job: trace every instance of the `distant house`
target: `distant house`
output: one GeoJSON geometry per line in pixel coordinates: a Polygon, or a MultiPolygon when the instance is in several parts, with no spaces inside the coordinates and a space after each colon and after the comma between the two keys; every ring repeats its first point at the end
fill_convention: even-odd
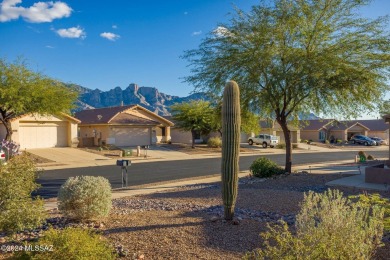
{"type": "Polygon", "coordinates": [[[354,135],[359,134],[374,137],[379,137],[383,139],[388,140],[389,136],[388,132],[389,130],[387,125],[384,119],[366,120],[352,120],[340,121],[333,119],[317,119],[315,120],[306,120],[300,122],[301,130],[301,139],[322,142],[326,140],[349,140],[354,135]]]}
{"type": "Polygon", "coordinates": [[[76,118],[81,121],[79,125],[79,136],[81,141],[81,145],[86,146],[109,144],[121,147],[144,145],[149,145],[160,142],[165,142],[171,140],[171,134],[170,129],[174,124],[170,121],[156,114],[149,110],[138,105],[130,105],[126,106],[122,106],[93,109],[80,111],[75,114],[76,118]]]}
{"type": "MultiPolygon", "coordinates": [[[[19,144],[21,149],[45,148],[58,147],[77,147],[78,143],[77,132],[77,124],[81,121],[64,113],[58,115],[44,116],[36,114],[30,115],[22,115],[11,119],[12,135],[12,140],[19,144]]],[[[0,123],[0,140],[4,139],[6,135],[6,129],[4,125],[0,123]]]]}
{"type": "MultiPolygon", "coordinates": [[[[260,126],[261,128],[260,133],[264,134],[268,134],[276,136],[278,136],[280,144],[281,143],[285,143],[285,139],[283,131],[280,125],[275,121],[277,120],[261,120],[260,122],[260,126]]],[[[297,143],[300,141],[301,137],[301,133],[299,128],[295,126],[291,125],[288,125],[288,126],[290,130],[291,142],[293,143],[297,143]]]]}

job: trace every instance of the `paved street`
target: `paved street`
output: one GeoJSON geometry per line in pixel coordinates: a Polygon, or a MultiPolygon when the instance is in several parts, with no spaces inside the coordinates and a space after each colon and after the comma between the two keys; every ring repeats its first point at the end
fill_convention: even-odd
{"type": "MultiPolygon", "coordinates": [[[[189,178],[204,177],[219,174],[220,170],[221,158],[203,158],[201,159],[171,161],[154,161],[150,162],[134,163],[129,168],[129,187],[133,186],[163,182],[189,178]]],[[[60,186],[70,177],[82,175],[103,176],[109,179],[113,188],[117,188],[121,187],[121,171],[120,167],[113,165],[102,166],[52,170],[47,170],[42,173],[38,181],[43,186],[38,190],[38,194],[45,198],[56,197],[60,186]]],[[[293,165],[304,164],[310,165],[310,163],[321,163],[329,161],[345,160],[349,160],[353,161],[354,153],[350,151],[343,152],[305,153],[293,154],[293,165]]],[[[242,156],[240,159],[240,170],[247,170],[255,158],[259,157],[258,154],[253,156],[242,156]]],[[[262,156],[269,158],[283,167],[285,159],[285,154],[271,154],[262,156]]],[[[377,158],[388,157],[388,151],[371,151],[370,154],[377,158]]]]}

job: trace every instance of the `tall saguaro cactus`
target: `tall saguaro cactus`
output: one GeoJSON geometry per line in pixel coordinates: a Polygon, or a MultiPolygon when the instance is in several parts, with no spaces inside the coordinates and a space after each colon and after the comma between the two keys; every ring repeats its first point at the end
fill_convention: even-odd
{"type": "Polygon", "coordinates": [[[228,220],[232,220],[234,215],[234,210],[237,196],[238,184],[239,159],[240,139],[240,127],[241,123],[240,108],[240,100],[239,87],[235,81],[229,81],[225,87],[223,96],[222,115],[222,164],[221,168],[222,176],[222,195],[224,207],[225,219],[228,220]]]}

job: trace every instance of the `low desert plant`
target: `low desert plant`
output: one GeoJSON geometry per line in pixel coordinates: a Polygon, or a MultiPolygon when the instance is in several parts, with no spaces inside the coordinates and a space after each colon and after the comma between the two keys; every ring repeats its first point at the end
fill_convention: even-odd
{"type": "Polygon", "coordinates": [[[390,200],[381,196],[382,195],[375,193],[376,194],[371,194],[363,193],[365,194],[361,194],[353,196],[349,196],[350,199],[355,200],[363,206],[366,207],[378,206],[384,209],[384,220],[383,218],[384,224],[384,229],[388,232],[390,232],[390,200]]]}
{"type": "Polygon", "coordinates": [[[75,228],[67,228],[63,230],[58,230],[50,228],[44,234],[36,243],[28,244],[33,250],[21,252],[14,255],[18,259],[49,260],[66,259],[115,259],[115,255],[112,246],[99,235],[87,229],[75,228]]]}
{"type": "Polygon", "coordinates": [[[375,159],[372,155],[368,155],[367,158],[367,160],[374,160],[375,159]]]}
{"type": "Polygon", "coordinates": [[[330,144],[330,141],[329,140],[325,140],[325,144],[330,144]]]}
{"type": "Polygon", "coordinates": [[[208,147],[216,148],[220,148],[222,145],[222,141],[220,137],[212,137],[208,139],[207,143],[208,147]]]}
{"type": "Polygon", "coordinates": [[[342,144],[344,142],[340,139],[337,139],[336,142],[338,144],[342,144]]]}
{"type": "Polygon", "coordinates": [[[301,139],[301,143],[308,143],[308,140],[304,139],[301,139]]]}
{"type": "Polygon", "coordinates": [[[251,164],[250,169],[251,174],[256,177],[263,178],[271,177],[274,175],[283,174],[284,172],[285,171],[274,162],[269,159],[264,157],[259,157],[261,158],[258,158],[251,164]]]}
{"type": "Polygon", "coordinates": [[[111,190],[111,186],[108,180],[104,177],[82,176],[76,176],[68,179],[61,187],[58,194],[58,208],[65,216],[69,218],[83,221],[88,220],[100,219],[109,215],[112,204],[111,197],[112,197],[111,190]]]}
{"type": "Polygon", "coordinates": [[[293,149],[297,149],[299,147],[297,143],[293,143],[292,146],[293,149]]]}
{"type": "Polygon", "coordinates": [[[40,187],[36,182],[38,171],[32,160],[25,154],[23,154],[10,159],[6,165],[0,165],[0,231],[11,233],[26,229],[35,228],[42,224],[46,217],[43,200],[38,197],[36,198],[32,198],[31,193],[40,187]]]}
{"type": "Polygon", "coordinates": [[[277,149],[286,149],[286,144],[284,143],[278,143],[276,146],[277,149]]]}
{"type": "Polygon", "coordinates": [[[383,233],[383,209],[375,206],[369,207],[362,207],[343,197],[342,193],[336,190],[329,190],[322,194],[311,192],[305,194],[303,203],[300,211],[296,217],[295,232],[292,233],[285,222],[281,220],[280,225],[272,226],[268,225],[269,230],[261,235],[264,240],[264,246],[246,255],[246,259],[371,259],[377,247],[381,245],[381,240],[383,233]]]}

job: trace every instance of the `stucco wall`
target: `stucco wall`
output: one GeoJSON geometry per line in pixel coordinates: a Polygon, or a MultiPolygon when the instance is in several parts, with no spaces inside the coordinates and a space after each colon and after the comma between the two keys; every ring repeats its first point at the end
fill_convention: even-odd
{"type": "Polygon", "coordinates": [[[181,131],[180,129],[176,128],[171,128],[171,141],[174,143],[180,143],[191,144],[192,142],[192,136],[190,131],[181,131]]]}
{"type": "Polygon", "coordinates": [[[301,130],[300,133],[300,139],[303,140],[308,140],[317,141],[318,143],[319,137],[319,131],[316,130],[314,131],[301,130]]]}

